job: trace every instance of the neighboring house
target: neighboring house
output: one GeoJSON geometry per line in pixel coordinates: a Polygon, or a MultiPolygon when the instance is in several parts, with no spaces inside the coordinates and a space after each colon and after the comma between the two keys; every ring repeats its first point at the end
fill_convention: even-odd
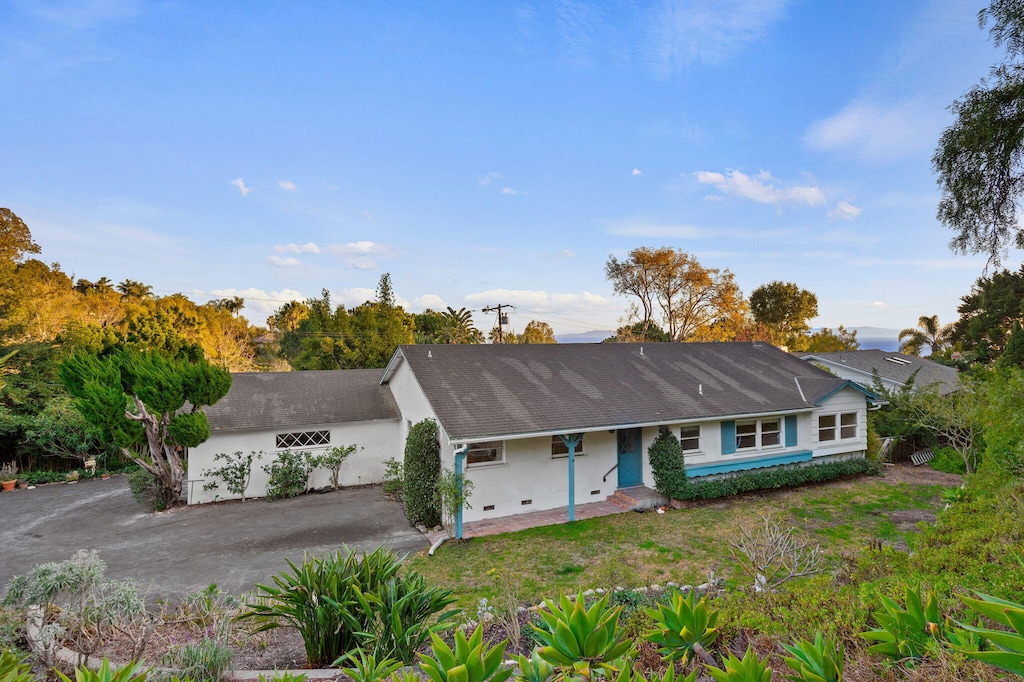
{"type": "Polygon", "coordinates": [[[803,353],[798,356],[804,360],[819,365],[839,377],[859,383],[869,388],[873,386],[875,374],[886,389],[893,391],[903,388],[913,379],[913,386],[918,389],[935,388],[942,394],[950,393],[959,387],[957,370],[925,358],[880,350],[850,351],[822,353],[803,353]]]}
{"type": "MultiPolygon", "coordinates": [[[[658,343],[647,344],[497,345],[408,345],[399,347],[383,372],[372,370],[238,375],[226,399],[207,409],[212,429],[211,439],[190,453],[190,477],[208,466],[215,452],[261,449],[269,456],[286,445],[282,435],[328,431],[329,445],[356,443],[364,446],[363,482],[370,482],[386,457],[401,459],[405,436],[413,424],[428,417],[438,420],[443,466],[460,470],[475,484],[464,519],[468,521],[569,506],[571,519],[574,504],[605,499],[620,488],[655,485],[646,449],[664,428],[681,438],[688,476],[701,477],[766,467],[864,455],[867,445],[867,414],[870,392],[765,343],[658,343]],[[332,405],[332,398],[338,403],[364,399],[363,406],[332,405]],[[375,394],[366,376],[376,372],[375,394]]],[[[264,481],[254,479],[250,494],[259,495],[264,481]]]]}

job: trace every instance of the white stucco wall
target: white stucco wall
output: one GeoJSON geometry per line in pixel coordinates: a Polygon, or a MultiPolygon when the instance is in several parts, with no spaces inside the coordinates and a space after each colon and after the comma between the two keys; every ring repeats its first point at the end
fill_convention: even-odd
{"type": "MultiPolygon", "coordinates": [[[[402,416],[399,435],[401,445],[400,454],[395,458],[401,461],[404,454],[404,446],[411,426],[427,418],[438,419],[429,402],[407,362],[402,359],[387,382],[402,416]]],[[[439,440],[441,445],[442,467],[454,468],[454,451],[442,426],[439,430],[439,440]]]]}
{"type": "MultiPolygon", "coordinates": [[[[188,479],[213,479],[203,472],[219,467],[222,463],[213,461],[217,453],[262,452],[262,458],[253,461],[251,482],[246,492],[246,498],[264,496],[269,476],[262,467],[270,464],[279,451],[276,447],[276,434],[284,433],[331,430],[330,446],[292,448],[298,450],[318,452],[334,446],[358,445],[363,448],[348,457],[341,469],[340,484],[346,486],[379,483],[383,480],[383,460],[393,457],[401,462],[404,442],[400,437],[400,420],[391,419],[337,424],[327,424],[279,427],[275,429],[214,432],[206,442],[195,448],[190,448],[188,459],[188,479]]],[[[239,498],[226,490],[222,482],[216,490],[204,490],[204,481],[197,481],[187,486],[190,492],[188,504],[196,504],[239,498]]],[[[310,488],[317,488],[331,485],[331,471],[317,468],[311,475],[310,488]]]]}
{"type": "MultiPolygon", "coordinates": [[[[505,462],[496,464],[467,465],[466,477],[474,482],[474,490],[469,501],[473,509],[464,511],[464,521],[471,521],[568,506],[568,462],[566,457],[551,458],[551,437],[505,440],[505,462]],[[532,500],[531,504],[523,505],[525,500],[532,500]]],[[[604,430],[585,433],[583,441],[583,455],[577,454],[575,461],[575,495],[577,504],[604,500],[616,490],[617,478],[614,471],[602,482],[602,476],[617,463],[616,434],[604,430]]]]}

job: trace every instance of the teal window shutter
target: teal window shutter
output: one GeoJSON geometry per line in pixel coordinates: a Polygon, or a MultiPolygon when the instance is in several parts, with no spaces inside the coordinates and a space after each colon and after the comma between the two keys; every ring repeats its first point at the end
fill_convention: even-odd
{"type": "Polygon", "coordinates": [[[795,447],[798,441],[797,432],[797,415],[787,415],[785,418],[785,447],[795,447]]]}
{"type": "Polygon", "coordinates": [[[722,454],[732,454],[736,452],[736,430],[735,421],[721,421],[721,448],[722,454]]]}

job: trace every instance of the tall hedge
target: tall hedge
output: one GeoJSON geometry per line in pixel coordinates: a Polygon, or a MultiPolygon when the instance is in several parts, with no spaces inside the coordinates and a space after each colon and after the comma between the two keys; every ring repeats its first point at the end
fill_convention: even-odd
{"type": "Polygon", "coordinates": [[[659,435],[648,449],[656,490],[662,494],[671,498],[680,499],[682,492],[685,488],[687,479],[684,465],[682,449],[679,439],[670,431],[665,431],[659,435]]]}
{"type": "Polygon", "coordinates": [[[437,503],[436,491],[441,468],[440,463],[440,444],[437,437],[437,422],[432,419],[424,419],[411,428],[407,438],[404,455],[403,498],[407,517],[412,523],[420,522],[429,527],[438,526],[441,521],[441,511],[437,503]]]}
{"type": "Polygon", "coordinates": [[[784,466],[752,471],[720,478],[691,481],[687,483],[675,499],[684,500],[696,500],[711,499],[749,492],[825,482],[845,476],[862,475],[877,475],[880,468],[878,464],[859,457],[804,466],[784,466]]]}

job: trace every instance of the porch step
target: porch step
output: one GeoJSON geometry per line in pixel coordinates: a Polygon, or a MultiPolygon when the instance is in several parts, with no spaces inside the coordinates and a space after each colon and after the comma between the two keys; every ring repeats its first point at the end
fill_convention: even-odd
{"type": "Polygon", "coordinates": [[[623,509],[632,510],[641,510],[652,509],[669,504],[668,498],[651,489],[644,486],[635,486],[633,487],[617,489],[613,495],[608,496],[607,500],[623,509]]]}

